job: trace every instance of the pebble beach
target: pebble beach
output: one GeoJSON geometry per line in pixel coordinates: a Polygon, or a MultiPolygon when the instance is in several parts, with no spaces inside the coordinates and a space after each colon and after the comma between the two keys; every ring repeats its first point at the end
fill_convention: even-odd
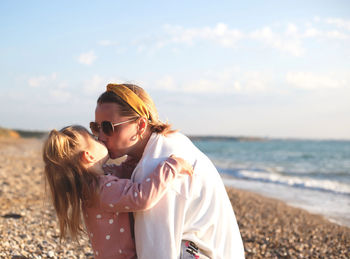
{"type": "MultiPolygon", "coordinates": [[[[42,141],[38,139],[8,138],[0,138],[0,258],[94,258],[87,237],[82,237],[78,244],[68,240],[60,243],[59,234],[55,213],[45,192],[45,186],[43,176],[43,165],[41,155],[42,141]]],[[[245,249],[246,258],[350,258],[350,228],[331,223],[321,216],[311,214],[303,210],[291,207],[280,201],[264,197],[254,193],[230,188],[226,188],[237,218],[245,249]]]]}

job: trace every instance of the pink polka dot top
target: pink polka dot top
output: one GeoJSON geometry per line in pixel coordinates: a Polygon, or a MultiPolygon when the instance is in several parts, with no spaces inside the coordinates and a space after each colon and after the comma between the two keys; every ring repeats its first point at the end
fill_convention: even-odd
{"type": "Polygon", "coordinates": [[[99,188],[99,198],[95,204],[88,206],[83,202],[83,214],[86,227],[93,250],[95,258],[121,258],[126,259],[133,258],[137,258],[135,246],[135,242],[132,236],[131,224],[129,212],[147,210],[154,206],[162,197],[165,193],[167,188],[175,178],[177,172],[181,172],[181,164],[175,159],[169,158],[160,164],[151,175],[141,183],[134,183],[129,179],[124,179],[111,175],[105,175],[100,177],[99,188]]]}

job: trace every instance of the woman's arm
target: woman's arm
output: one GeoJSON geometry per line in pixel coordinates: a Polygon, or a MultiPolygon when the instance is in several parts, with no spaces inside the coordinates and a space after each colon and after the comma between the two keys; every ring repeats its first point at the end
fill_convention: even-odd
{"type": "Polygon", "coordinates": [[[100,197],[101,206],[107,211],[116,212],[129,212],[145,210],[149,209],[155,205],[162,197],[165,194],[166,190],[179,173],[185,173],[191,175],[193,170],[191,166],[181,158],[175,158],[169,157],[168,159],[158,165],[156,169],[141,183],[134,183],[128,179],[122,179],[111,176],[105,176],[101,182],[100,197]]]}

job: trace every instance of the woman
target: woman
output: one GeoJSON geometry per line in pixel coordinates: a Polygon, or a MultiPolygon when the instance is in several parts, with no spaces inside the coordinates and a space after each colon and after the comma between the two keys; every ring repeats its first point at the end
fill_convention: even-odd
{"type": "Polygon", "coordinates": [[[182,157],[193,165],[194,171],[192,178],[186,177],[175,181],[157,205],[147,212],[134,212],[135,224],[135,239],[138,258],[161,258],[176,258],[190,256],[194,258],[244,258],[244,249],[235,216],[230,202],[220,176],[214,166],[208,158],[194,146],[188,138],[182,134],[171,129],[170,125],[159,121],[157,112],[153,102],[146,92],[138,86],[129,84],[109,84],[106,91],[98,99],[95,114],[95,121],[90,124],[92,131],[107,146],[111,159],[127,155],[129,161],[133,161],[138,163],[131,177],[134,182],[140,182],[152,172],[159,162],[164,160],[171,154],[182,157]]]}

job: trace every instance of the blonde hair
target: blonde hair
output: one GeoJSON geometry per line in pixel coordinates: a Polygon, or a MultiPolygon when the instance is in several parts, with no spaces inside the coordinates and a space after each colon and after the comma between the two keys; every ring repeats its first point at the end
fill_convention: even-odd
{"type": "Polygon", "coordinates": [[[79,136],[90,136],[89,132],[84,127],[78,126],[68,126],[59,131],[55,130],[51,131],[43,146],[43,159],[45,166],[44,171],[46,187],[49,186],[52,202],[56,212],[59,221],[60,233],[60,239],[65,238],[68,231],[72,238],[77,241],[80,234],[84,231],[82,227],[82,207],[81,209],[82,202],[93,200],[96,194],[95,188],[98,182],[98,174],[88,171],[83,167],[81,157],[82,152],[79,136]]]}
{"type": "MultiPolygon", "coordinates": [[[[134,84],[121,84],[126,87],[127,87],[135,93],[144,103],[148,110],[150,115],[148,119],[150,127],[151,132],[155,132],[156,133],[165,135],[170,134],[177,131],[171,129],[171,124],[160,122],[157,110],[153,101],[144,89],[134,84]]],[[[97,102],[98,104],[107,103],[116,103],[120,106],[121,116],[136,117],[140,116],[133,109],[129,104],[122,99],[116,94],[110,91],[106,91],[99,97],[97,102]]]]}

